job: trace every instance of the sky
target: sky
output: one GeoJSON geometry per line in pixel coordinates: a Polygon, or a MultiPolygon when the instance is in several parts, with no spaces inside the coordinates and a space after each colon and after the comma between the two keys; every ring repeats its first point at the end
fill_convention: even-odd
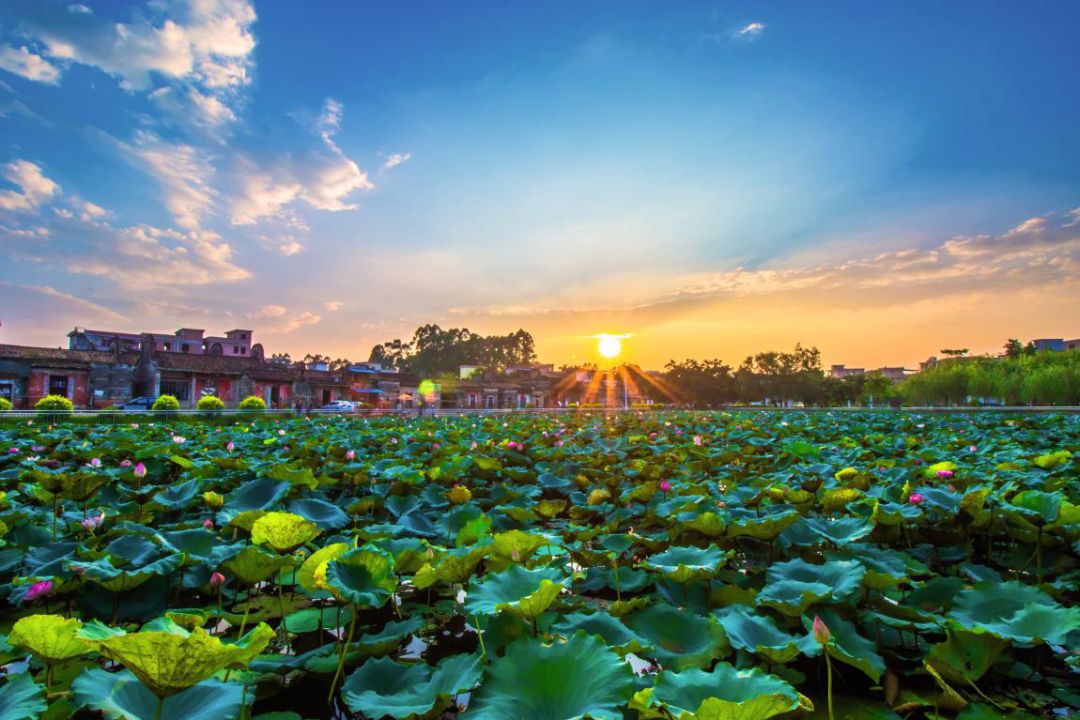
{"type": "Polygon", "coordinates": [[[681,358],[720,358],[734,365],[756,351],[816,344],[827,364],[910,366],[948,346],[995,352],[1009,338],[1080,337],[1080,56],[1078,3],[709,1],[319,2],[228,0],[5,0],[0,12],[0,342],[59,346],[73,326],[126,331],[251,329],[269,352],[366,359],[372,345],[431,322],[485,333],[533,332],[541,360],[561,364],[596,360],[595,334],[625,334],[624,358],[654,369],[681,358]]]}

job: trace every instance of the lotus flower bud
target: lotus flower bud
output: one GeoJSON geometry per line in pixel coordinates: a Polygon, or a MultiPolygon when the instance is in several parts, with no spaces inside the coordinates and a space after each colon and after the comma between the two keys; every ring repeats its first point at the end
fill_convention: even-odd
{"type": "Polygon", "coordinates": [[[815,641],[823,645],[830,643],[831,635],[830,630],[823,620],[819,616],[815,616],[813,623],[813,636],[815,641]]]}
{"type": "Polygon", "coordinates": [[[147,469],[143,463],[139,461],[139,463],[135,465],[133,472],[134,476],[139,479],[145,477],[147,473],[147,469]]]}

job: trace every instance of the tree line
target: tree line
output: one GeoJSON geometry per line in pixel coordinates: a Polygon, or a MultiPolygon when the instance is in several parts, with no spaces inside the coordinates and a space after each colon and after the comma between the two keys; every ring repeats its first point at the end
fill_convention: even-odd
{"type": "Polygon", "coordinates": [[[905,380],[900,390],[905,401],[912,404],[937,404],[1080,405],[1080,350],[1054,351],[1036,351],[1023,347],[1010,353],[1008,344],[1003,358],[978,357],[946,360],[905,380]]]}
{"type": "Polygon", "coordinates": [[[416,330],[411,341],[396,339],[373,346],[368,362],[430,376],[457,372],[461,365],[475,365],[498,373],[510,366],[534,363],[536,359],[534,339],[530,333],[522,329],[505,335],[482,336],[465,328],[444,329],[435,324],[426,324],[416,330]]]}

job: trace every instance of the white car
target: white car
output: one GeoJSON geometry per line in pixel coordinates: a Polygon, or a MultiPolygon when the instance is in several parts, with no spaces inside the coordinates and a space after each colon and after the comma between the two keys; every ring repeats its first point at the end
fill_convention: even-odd
{"type": "Polygon", "coordinates": [[[353,402],[342,400],[337,400],[326,404],[321,407],[320,410],[326,412],[354,412],[356,408],[353,402]]]}

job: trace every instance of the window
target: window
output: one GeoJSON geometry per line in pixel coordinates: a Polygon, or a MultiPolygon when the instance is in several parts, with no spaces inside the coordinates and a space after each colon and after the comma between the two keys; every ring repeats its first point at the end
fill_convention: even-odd
{"type": "Polygon", "coordinates": [[[247,336],[245,332],[244,334],[241,334],[241,340],[247,340],[247,336]]]}
{"type": "Polygon", "coordinates": [[[171,395],[182,401],[186,401],[189,396],[189,382],[181,380],[162,380],[160,383],[160,395],[171,395]]]}
{"type": "Polygon", "coordinates": [[[240,350],[241,354],[247,355],[246,354],[247,348],[245,347],[241,347],[240,350]]]}
{"type": "Polygon", "coordinates": [[[232,349],[233,350],[233,354],[237,354],[239,353],[239,349],[238,347],[234,345],[232,349]]]}
{"type": "Polygon", "coordinates": [[[182,352],[185,353],[189,353],[190,349],[190,345],[188,343],[184,343],[182,346],[182,352]]]}
{"type": "Polygon", "coordinates": [[[68,393],[69,382],[67,376],[61,376],[53,375],[49,377],[48,389],[49,387],[49,394],[61,395],[67,397],[68,393]]]}
{"type": "Polygon", "coordinates": [[[14,403],[14,383],[0,383],[0,397],[14,403]]]}

